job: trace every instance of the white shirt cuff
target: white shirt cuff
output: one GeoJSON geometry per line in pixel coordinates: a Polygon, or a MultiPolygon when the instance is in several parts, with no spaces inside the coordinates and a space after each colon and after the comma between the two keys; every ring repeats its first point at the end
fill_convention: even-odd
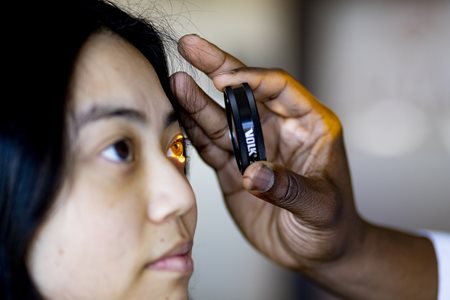
{"type": "Polygon", "coordinates": [[[438,300],[450,300],[450,233],[443,232],[437,231],[431,231],[427,230],[425,231],[420,231],[423,233],[432,241],[436,255],[438,268],[438,300]]]}

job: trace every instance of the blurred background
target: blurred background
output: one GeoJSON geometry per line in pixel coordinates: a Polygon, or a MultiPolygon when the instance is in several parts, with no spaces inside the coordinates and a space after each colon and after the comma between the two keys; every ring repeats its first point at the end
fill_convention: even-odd
{"type": "MultiPolygon", "coordinates": [[[[165,1],[139,0],[115,0],[136,12],[143,13],[161,25],[170,24],[175,38],[187,33],[197,33],[236,56],[248,65],[283,68],[293,75],[319,99],[337,113],[343,124],[358,210],[364,217],[372,222],[410,231],[425,229],[450,231],[450,0],[318,0],[312,1],[290,0],[170,0],[165,1]]],[[[337,299],[299,275],[276,266],[256,252],[242,237],[225,209],[215,175],[193,152],[190,179],[197,196],[199,217],[194,249],[195,270],[190,287],[192,300],[214,299],[277,300],[305,299],[322,300],[337,299]]],[[[197,78],[204,90],[223,106],[223,97],[204,76],[197,74],[197,78]]]]}

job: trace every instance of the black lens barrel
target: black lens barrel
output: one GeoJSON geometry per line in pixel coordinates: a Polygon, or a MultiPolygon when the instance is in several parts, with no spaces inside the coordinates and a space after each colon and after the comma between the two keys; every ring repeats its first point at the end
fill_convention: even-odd
{"type": "Polygon", "coordinates": [[[234,87],[226,86],[224,93],[226,113],[229,126],[231,140],[238,167],[242,174],[251,163],[266,159],[263,135],[260,122],[256,104],[253,93],[248,83],[244,83],[240,86],[234,87]]]}

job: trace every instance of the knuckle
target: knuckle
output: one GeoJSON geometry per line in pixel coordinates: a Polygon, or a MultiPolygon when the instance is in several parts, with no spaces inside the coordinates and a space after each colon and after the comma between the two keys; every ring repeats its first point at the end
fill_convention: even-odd
{"type": "Polygon", "coordinates": [[[277,76],[283,77],[287,77],[290,78],[291,76],[286,70],[279,68],[274,68],[270,69],[273,74],[277,76]]]}
{"type": "Polygon", "coordinates": [[[196,144],[196,148],[200,156],[205,157],[206,157],[211,154],[212,149],[212,145],[210,141],[205,141],[201,143],[197,145],[196,144]]]}
{"type": "Polygon", "coordinates": [[[330,125],[330,130],[333,134],[334,136],[338,136],[342,135],[343,127],[341,122],[337,115],[334,112],[330,111],[330,120],[331,118],[330,125]]]}
{"type": "Polygon", "coordinates": [[[286,188],[284,192],[284,193],[280,199],[280,202],[283,206],[284,207],[289,210],[293,210],[297,207],[297,202],[301,199],[304,193],[304,191],[302,191],[302,185],[299,183],[297,177],[290,173],[287,173],[287,179],[286,188]]]}
{"type": "Polygon", "coordinates": [[[179,71],[175,73],[174,74],[173,76],[182,78],[184,80],[188,80],[192,78],[188,73],[180,71],[179,71]]]}
{"type": "Polygon", "coordinates": [[[185,130],[189,133],[194,129],[196,128],[196,125],[194,121],[190,116],[185,113],[180,113],[180,120],[185,130]]]}
{"type": "Polygon", "coordinates": [[[201,96],[201,95],[197,88],[191,87],[187,93],[188,95],[191,100],[190,104],[187,108],[187,110],[192,116],[195,120],[198,120],[201,113],[207,106],[208,104],[201,96]]]}
{"type": "Polygon", "coordinates": [[[228,125],[226,125],[226,126],[219,129],[215,131],[211,132],[210,137],[214,141],[222,139],[222,138],[227,136],[228,132],[228,125]]]}
{"type": "Polygon", "coordinates": [[[320,119],[325,126],[325,127],[332,135],[334,137],[342,135],[343,127],[341,121],[337,115],[330,109],[324,105],[323,104],[319,107],[319,111],[320,119]]]}

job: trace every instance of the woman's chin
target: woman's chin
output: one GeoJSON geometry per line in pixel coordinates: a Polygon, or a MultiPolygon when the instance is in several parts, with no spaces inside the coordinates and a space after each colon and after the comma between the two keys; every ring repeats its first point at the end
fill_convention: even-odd
{"type": "Polygon", "coordinates": [[[157,280],[156,281],[154,277],[153,280],[145,282],[145,281],[140,282],[138,287],[131,293],[130,297],[125,298],[127,299],[140,300],[148,299],[163,300],[185,300],[189,299],[188,294],[188,288],[190,276],[184,276],[176,279],[172,278],[171,279],[167,278],[164,280],[157,280]]]}

